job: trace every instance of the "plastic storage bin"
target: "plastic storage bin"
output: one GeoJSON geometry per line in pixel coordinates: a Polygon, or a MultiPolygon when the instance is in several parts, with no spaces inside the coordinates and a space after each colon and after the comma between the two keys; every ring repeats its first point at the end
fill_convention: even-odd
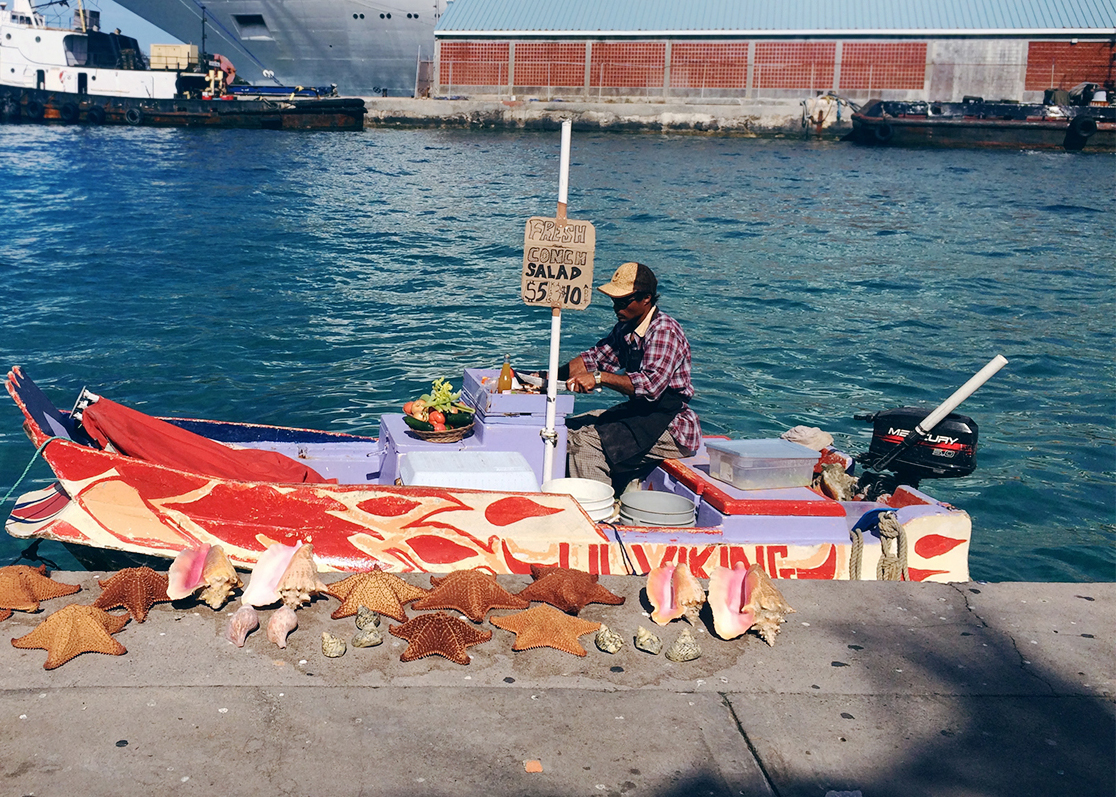
{"type": "Polygon", "coordinates": [[[820,453],[808,447],[782,439],[758,439],[756,440],[706,441],[710,462],[710,476],[744,490],[770,489],[808,486],[811,482],[814,468],[820,458],[820,453]]]}

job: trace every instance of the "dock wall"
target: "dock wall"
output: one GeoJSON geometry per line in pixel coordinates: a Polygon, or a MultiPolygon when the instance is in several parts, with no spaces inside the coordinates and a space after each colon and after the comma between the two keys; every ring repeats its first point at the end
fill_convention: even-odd
{"type": "Polygon", "coordinates": [[[557,129],[564,119],[571,118],[574,129],[682,133],[715,133],[763,137],[813,137],[838,138],[851,130],[851,108],[831,98],[802,96],[797,98],[704,102],[634,100],[605,102],[563,101],[482,97],[463,99],[366,98],[366,125],[370,127],[431,127],[464,128],[557,129]]]}

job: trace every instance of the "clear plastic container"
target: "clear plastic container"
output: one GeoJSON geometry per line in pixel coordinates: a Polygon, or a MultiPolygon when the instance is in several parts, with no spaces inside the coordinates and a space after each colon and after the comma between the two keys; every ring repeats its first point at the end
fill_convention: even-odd
{"type": "Polygon", "coordinates": [[[755,440],[706,441],[710,462],[710,476],[744,490],[771,489],[808,486],[811,482],[815,466],[820,458],[820,453],[808,447],[782,439],[759,439],[755,440]]]}

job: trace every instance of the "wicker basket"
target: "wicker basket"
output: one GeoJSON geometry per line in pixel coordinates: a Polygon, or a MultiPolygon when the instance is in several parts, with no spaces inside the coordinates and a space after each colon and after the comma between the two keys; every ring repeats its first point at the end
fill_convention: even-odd
{"type": "Polygon", "coordinates": [[[447,443],[458,442],[473,432],[474,423],[469,423],[468,425],[440,431],[422,431],[414,429],[408,429],[408,433],[426,442],[441,443],[447,443]]]}

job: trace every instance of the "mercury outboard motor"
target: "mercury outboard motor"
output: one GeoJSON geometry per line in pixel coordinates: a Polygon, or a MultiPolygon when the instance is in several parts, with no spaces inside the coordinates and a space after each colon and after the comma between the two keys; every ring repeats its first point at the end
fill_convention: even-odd
{"type": "Polygon", "coordinates": [[[885,467],[895,473],[900,483],[916,487],[921,479],[957,478],[969,475],[976,469],[976,455],[978,439],[977,423],[970,417],[954,413],[948,414],[924,437],[888,459],[894,452],[929,414],[930,410],[914,407],[903,407],[870,414],[858,414],[853,418],[874,423],[870,450],[857,459],[869,470],[875,469],[878,463],[886,463],[885,467]]]}

